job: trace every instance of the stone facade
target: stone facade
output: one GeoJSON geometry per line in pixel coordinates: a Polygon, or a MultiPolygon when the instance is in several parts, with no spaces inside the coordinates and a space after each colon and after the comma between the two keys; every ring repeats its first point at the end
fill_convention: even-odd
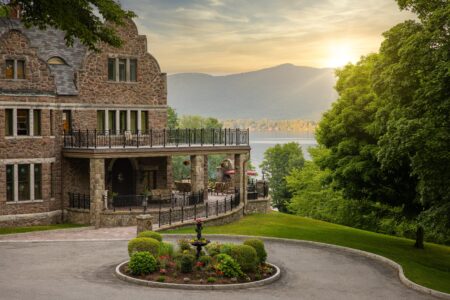
{"type": "MultiPolygon", "coordinates": [[[[172,163],[171,155],[176,155],[175,151],[165,148],[167,119],[167,79],[155,58],[148,52],[146,36],[140,35],[134,22],[128,19],[123,26],[114,28],[124,43],[120,49],[100,43],[100,52],[92,52],[76,41],[72,47],[66,47],[64,39],[64,33],[55,29],[25,28],[19,20],[0,21],[0,226],[60,222],[63,217],[72,222],[92,225],[96,227],[136,224],[135,214],[131,213],[119,213],[108,211],[108,196],[116,192],[122,196],[143,194],[148,189],[170,190],[173,186],[172,163]],[[63,143],[73,143],[74,135],[86,132],[85,141],[96,140],[100,137],[110,138],[114,136],[126,139],[126,134],[137,131],[136,136],[148,135],[147,129],[152,132],[162,131],[164,144],[157,156],[146,149],[138,155],[131,155],[135,149],[103,149],[96,154],[96,148],[90,153],[76,156],[63,143]],[[74,193],[91,202],[85,210],[74,204],[74,193]]],[[[204,191],[206,200],[208,188],[207,153],[216,153],[218,148],[209,146],[182,153],[192,156],[192,184],[194,191],[204,191]]],[[[238,161],[235,185],[239,187],[245,203],[244,184],[244,157],[233,149],[224,149],[226,154],[231,154],[238,161]]],[[[240,147],[240,154],[250,149],[240,147]]]]}

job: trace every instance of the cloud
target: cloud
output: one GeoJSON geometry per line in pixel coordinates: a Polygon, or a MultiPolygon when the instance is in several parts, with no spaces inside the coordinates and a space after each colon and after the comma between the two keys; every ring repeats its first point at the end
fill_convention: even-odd
{"type": "Polygon", "coordinates": [[[247,71],[289,62],[299,65],[325,67],[333,52],[332,48],[339,45],[351,49],[349,55],[356,59],[361,55],[376,51],[382,39],[381,34],[394,25],[406,19],[413,18],[413,14],[399,11],[394,0],[343,0],[339,1],[325,0],[260,0],[256,1],[250,0],[156,0],[136,1],[129,0],[121,2],[124,7],[135,11],[139,16],[137,21],[140,32],[148,36],[150,51],[159,61],[163,70],[169,73],[184,72],[204,72],[220,74],[247,71]]]}

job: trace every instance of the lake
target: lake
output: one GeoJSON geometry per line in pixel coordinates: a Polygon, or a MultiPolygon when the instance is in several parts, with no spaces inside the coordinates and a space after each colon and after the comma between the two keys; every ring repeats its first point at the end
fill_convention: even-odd
{"type": "Polygon", "coordinates": [[[317,141],[316,141],[313,133],[293,132],[250,132],[251,159],[253,165],[255,166],[258,173],[258,177],[261,177],[261,170],[259,167],[263,160],[263,155],[267,148],[272,147],[277,144],[285,144],[291,142],[297,142],[302,148],[305,159],[310,160],[311,158],[307,150],[309,147],[313,147],[317,145],[317,141]]]}

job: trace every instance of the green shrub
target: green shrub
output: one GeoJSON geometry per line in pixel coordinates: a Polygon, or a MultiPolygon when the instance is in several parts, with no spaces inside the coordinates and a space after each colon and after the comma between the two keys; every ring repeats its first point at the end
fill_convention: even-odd
{"type": "Polygon", "coordinates": [[[183,273],[191,273],[193,270],[194,263],[195,259],[195,257],[189,254],[183,254],[180,258],[180,271],[183,273]]]}
{"type": "Polygon", "coordinates": [[[263,241],[259,239],[249,239],[243,242],[245,243],[242,244],[247,245],[253,247],[256,251],[259,263],[263,263],[266,261],[267,255],[263,241]]]}
{"type": "Polygon", "coordinates": [[[223,254],[231,255],[231,250],[235,245],[231,243],[225,243],[220,246],[220,253],[223,254]]]}
{"type": "Polygon", "coordinates": [[[164,282],[166,279],[166,277],[164,276],[159,276],[157,279],[158,282],[164,282]]]}
{"type": "Polygon", "coordinates": [[[161,234],[158,233],[153,231],[143,231],[139,233],[137,237],[140,238],[138,237],[152,238],[161,242],[162,241],[162,237],[161,234]]]}
{"type": "Polygon", "coordinates": [[[205,248],[209,255],[212,257],[217,256],[215,255],[220,254],[220,250],[222,245],[220,243],[216,242],[211,242],[213,243],[208,244],[205,248]]]}
{"type": "Polygon", "coordinates": [[[130,257],[131,257],[133,253],[138,252],[146,251],[153,255],[155,257],[159,256],[160,242],[154,239],[150,238],[134,238],[129,241],[128,246],[128,250],[130,257]]]}
{"type": "Polygon", "coordinates": [[[233,278],[234,277],[243,277],[246,275],[242,272],[241,268],[237,262],[230,256],[226,254],[220,254],[216,256],[217,262],[216,269],[222,272],[225,277],[233,278]]]}
{"type": "Polygon", "coordinates": [[[214,283],[218,280],[214,277],[208,277],[207,280],[208,283],[214,283]]]}
{"type": "Polygon", "coordinates": [[[179,239],[177,243],[180,250],[180,252],[182,252],[186,250],[191,251],[192,249],[190,242],[186,239],[179,239]]]}
{"type": "Polygon", "coordinates": [[[152,255],[148,252],[144,251],[146,252],[136,252],[132,255],[129,263],[128,266],[133,274],[136,275],[143,275],[151,273],[157,270],[157,262],[153,255],[152,255]]]}
{"type": "Polygon", "coordinates": [[[198,260],[199,262],[203,263],[204,266],[208,266],[211,262],[212,260],[211,256],[203,255],[204,256],[200,256],[198,260]]]}
{"type": "Polygon", "coordinates": [[[241,268],[244,272],[257,270],[256,269],[256,268],[258,264],[258,259],[256,250],[252,247],[247,245],[235,245],[231,250],[231,257],[239,264],[241,268]]]}
{"type": "Polygon", "coordinates": [[[172,257],[174,252],[174,248],[172,244],[170,243],[165,242],[161,242],[160,244],[159,255],[162,256],[167,256],[172,257]]]}

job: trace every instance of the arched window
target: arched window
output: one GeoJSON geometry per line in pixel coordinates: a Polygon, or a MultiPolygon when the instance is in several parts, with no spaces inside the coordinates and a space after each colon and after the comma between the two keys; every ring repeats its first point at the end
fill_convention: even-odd
{"type": "Polygon", "coordinates": [[[53,65],[64,65],[67,63],[60,57],[55,56],[50,58],[49,58],[47,62],[48,64],[53,65]]]}

